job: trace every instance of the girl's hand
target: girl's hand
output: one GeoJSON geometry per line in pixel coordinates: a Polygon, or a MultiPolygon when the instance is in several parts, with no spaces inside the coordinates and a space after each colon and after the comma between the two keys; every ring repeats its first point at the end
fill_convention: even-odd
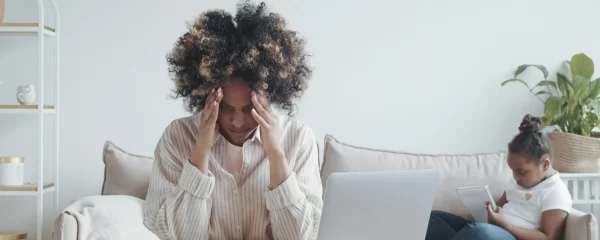
{"type": "Polygon", "coordinates": [[[505,228],[505,224],[506,224],[502,207],[498,206],[496,206],[496,210],[495,212],[491,203],[487,202],[486,201],[487,207],[488,219],[488,223],[496,225],[500,227],[505,228]]]}

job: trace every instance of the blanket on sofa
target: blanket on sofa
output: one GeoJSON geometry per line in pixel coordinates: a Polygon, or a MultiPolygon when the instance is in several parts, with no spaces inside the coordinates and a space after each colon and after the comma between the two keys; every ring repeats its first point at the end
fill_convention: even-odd
{"type": "Polygon", "coordinates": [[[76,219],[78,226],[78,239],[83,240],[128,240],[133,239],[158,240],[158,237],[155,235],[143,225],[143,206],[144,200],[130,196],[92,196],[79,199],[67,207],[63,212],[70,214],[76,219]]]}

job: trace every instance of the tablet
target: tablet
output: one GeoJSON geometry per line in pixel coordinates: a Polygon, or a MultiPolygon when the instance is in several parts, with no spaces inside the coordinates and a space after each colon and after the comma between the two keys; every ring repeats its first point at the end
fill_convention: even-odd
{"type": "Polygon", "coordinates": [[[464,205],[474,218],[476,222],[483,222],[487,223],[487,207],[486,202],[489,201],[492,205],[492,209],[496,212],[496,203],[489,189],[488,185],[484,186],[476,186],[462,187],[457,189],[457,192],[462,201],[464,205]]]}

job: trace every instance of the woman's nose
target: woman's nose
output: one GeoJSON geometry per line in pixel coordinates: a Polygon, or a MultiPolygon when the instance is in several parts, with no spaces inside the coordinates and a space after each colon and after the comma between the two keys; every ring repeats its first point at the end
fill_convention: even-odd
{"type": "Polygon", "coordinates": [[[243,126],[245,121],[245,117],[243,113],[241,112],[236,111],[233,115],[231,121],[231,123],[234,127],[239,128],[243,126]]]}

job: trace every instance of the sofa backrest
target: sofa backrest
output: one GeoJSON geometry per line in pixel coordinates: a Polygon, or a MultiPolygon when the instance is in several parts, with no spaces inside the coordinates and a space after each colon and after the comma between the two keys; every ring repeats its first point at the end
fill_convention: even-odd
{"type": "Polygon", "coordinates": [[[325,188],[328,175],[337,172],[375,171],[390,170],[413,169],[440,169],[440,181],[436,191],[436,196],[434,200],[433,209],[447,211],[472,219],[470,215],[460,200],[456,192],[457,187],[489,185],[493,195],[497,200],[502,194],[512,176],[510,169],[506,163],[506,152],[485,153],[464,155],[456,154],[437,155],[427,154],[419,154],[369,148],[351,145],[340,141],[330,135],[326,135],[324,142],[323,166],[321,172],[322,183],[325,188]]]}

